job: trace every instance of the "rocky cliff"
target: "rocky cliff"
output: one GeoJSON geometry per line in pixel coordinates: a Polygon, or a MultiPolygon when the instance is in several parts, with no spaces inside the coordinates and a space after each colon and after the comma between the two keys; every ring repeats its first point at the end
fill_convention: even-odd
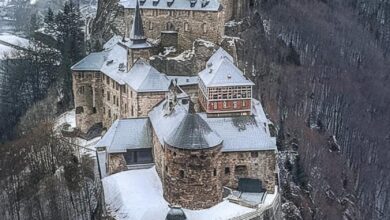
{"type": "Polygon", "coordinates": [[[279,147],[281,151],[281,179],[286,203],[283,207],[287,217],[310,219],[390,219],[390,213],[388,209],[390,194],[390,178],[386,173],[390,165],[388,161],[389,129],[390,124],[389,71],[389,11],[390,2],[382,1],[335,1],[257,1],[250,18],[243,21],[247,26],[234,34],[241,39],[235,41],[239,60],[246,73],[256,82],[257,92],[271,118],[277,123],[279,131],[279,147]]]}

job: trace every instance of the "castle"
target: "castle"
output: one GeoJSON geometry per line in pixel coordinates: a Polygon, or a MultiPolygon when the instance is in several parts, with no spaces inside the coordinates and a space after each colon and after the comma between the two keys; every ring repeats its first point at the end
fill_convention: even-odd
{"type": "MultiPolygon", "coordinates": [[[[143,22],[145,29],[146,36],[153,39],[161,39],[161,46],[174,45],[178,51],[191,48],[194,40],[201,38],[219,44],[222,40],[224,35],[225,23],[228,21],[241,18],[249,13],[254,6],[255,0],[139,0],[140,6],[142,10],[143,22]]],[[[136,6],[136,0],[120,0],[119,5],[122,11],[120,18],[116,21],[115,28],[124,36],[129,38],[130,28],[133,21],[134,13],[136,6]]]]}
{"type": "MultiPolygon", "coordinates": [[[[243,72],[236,66],[233,57],[221,48],[214,53],[198,76],[173,76],[161,73],[148,63],[148,59],[155,51],[156,46],[147,40],[142,19],[142,7],[144,16],[148,13],[161,13],[167,8],[175,8],[178,17],[182,9],[186,8],[190,14],[205,13],[216,13],[214,17],[210,14],[210,21],[224,22],[228,12],[224,10],[217,0],[195,1],[165,0],[142,0],[138,2],[128,0],[126,5],[130,8],[134,7],[133,19],[127,38],[114,37],[105,44],[103,51],[90,54],[72,67],[73,75],[73,88],[76,110],[76,124],[81,132],[86,132],[96,124],[108,129],[95,147],[105,156],[99,158],[102,171],[108,175],[130,169],[140,169],[154,166],[163,184],[164,197],[169,203],[191,209],[201,209],[211,207],[222,201],[224,187],[243,190],[246,182],[256,183],[254,192],[263,192],[274,193],[277,182],[276,161],[276,138],[272,136],[269,127],[271,123],[266,117],[260,102],[252,97],[253,82],[244,76],[243,72]],[[157,9],[149,9],[153,7],[162,7],[157,9]]],[[[194,38],[182,36],[177,39],[190,41],[194,38]]],[[[182,22],[186,20],[172,18],[172,22],[182,22]]],[[[190,19],[189,24],[198,24],[190,19]]]]}

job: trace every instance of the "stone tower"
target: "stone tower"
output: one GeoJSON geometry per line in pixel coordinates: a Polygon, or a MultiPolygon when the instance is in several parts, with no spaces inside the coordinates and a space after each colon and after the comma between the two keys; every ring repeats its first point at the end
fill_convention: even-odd
{"type": "Polygon", "coordinates": [[[165,169],[165,174],[163,178],[164,186],[164,196],[167,201],[173,205],[179,205],[185,208],[192,209],[201,209],[208,208],[215,205],[222,200],[222,184],[220,170],[220,164],[222,140],[208,125],[199,115],[188,113],[180,123],[178,127],[164,140],[165,144],[164,156],[166,166],[162,169],[165,169]]]}
{"type": "Polygon", "coordinates": [[[129,41],[126,41],[122,43],[128,48],[128,58],[127,65],[128,69],[127,70],[129,71],[135,62],[140,58],[148,59],[151,55],[151,53],[152,45],[148,42],[147,41],[147,37],[145,36],[143,24],[139,6],[139,4],[138,0],[137,1],[133,19],[132,27],[129,36],[129,41]]]}

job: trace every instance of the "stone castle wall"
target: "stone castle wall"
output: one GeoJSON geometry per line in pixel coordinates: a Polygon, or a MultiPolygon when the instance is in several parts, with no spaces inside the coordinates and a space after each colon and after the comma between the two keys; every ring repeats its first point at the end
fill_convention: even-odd
{"type": "Polygon", "coordinates": [[[214,206],[222,200],[222,183],[219,170],[221,155],[221,145],[210,149],[198,150],[182,150],[165,145],[164,157],[166,165],[163,169],[165,173],[163,179],[164,198],[170,203],[174,205],[177,204],[189,209],[202,209],[214,206]]]}
{"type": "Polygon", "coordinates": [[[101,123],[102,119],[103,104],[100,97],[102,96],[101,89],[102,88],[101,73],[97,72],[73,72],[72,77],[74,99],[76,110],[76,126],[83,132],[87,132],[90,127],[97,123],[101,123]]]}
{"type": "Polygon", "coordinates": [[[114,121],[121,118],[127,118],[146,117],[149,111],[158,103],[165,98],[165,92],[154,92],[138,93],[131,88],[127,85],[121,85],[104,74],[103,75],[103,89],[104,95],[102,96],[103,108],[102,121],[103,119],[103,127],[109,128],[114,121]]]}
{"type": "MultiPolygon", "coordinates": [[[[177,10],[161,10],[141,9],[144,26],[145,34],[148,38],[156,39],[160,37],[162,31],[178,31],[178,50],[180,51],[192,48],[192,43],[199,38],[211,41],[217,43],[221,42],[224,32],[224,22],[223,12],[207,12],[199,11],[177,10]]],[[[127,37],[130,32],[129,29],[131,27],[134,9],[124,9],[124,17],[123,19],[125,24],[118,27],[127,37]]]]}
{"type": "Polygon", "coordinates": [[[264,188],[270,193],[274,192],[276,181],[275,173],[276,161],[276,151],[254,151],[252,152],[225,152],[222,154],[221,165],[221,171],[222,175],[223,185],[232,188],[238,188],[238,178],[243,177],[260,179],[264,188]]]}

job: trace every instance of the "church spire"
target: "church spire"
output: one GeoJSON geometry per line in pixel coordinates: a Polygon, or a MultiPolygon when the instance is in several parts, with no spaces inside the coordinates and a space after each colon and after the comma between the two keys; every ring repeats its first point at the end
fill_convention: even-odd
{"type": "Polygon", "coordinates": [[[146,42],[146,38],[144,32],[143,24],[139,6],[139,0],[136,0],[136,7],[134,13],[132,28],[130,34],[130,40],[132,40],[134,44],[140,43],[144,43],[146,42]]]}

